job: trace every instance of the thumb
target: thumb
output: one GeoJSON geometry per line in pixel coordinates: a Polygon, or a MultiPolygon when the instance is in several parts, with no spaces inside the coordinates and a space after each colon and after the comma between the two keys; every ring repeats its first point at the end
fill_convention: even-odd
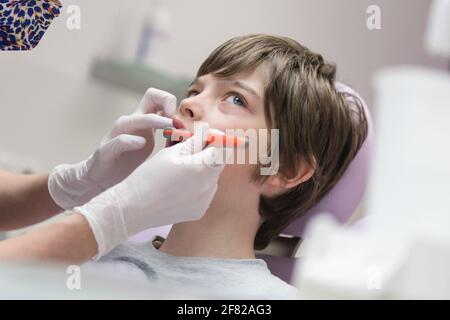
{"type": "Polygon", "coordinates": [[[125,152],[136,151],[144,147],[146,143],[146,139],[140,136],[131,135],[127,134],[121,134],[111,140],[102,147],[105,153],[109,155],[112,158],[116,158],[125,152]]]}
{"type": "Polygon", "coordinates": [[[191,158],[192,163],[202,164],[207,167],[211,168],[220,173],[224,167],[227,163],[233,150],[229,148],[218,148],[211,146],[206,148],[200,152],[192,155],[191,158]]]}

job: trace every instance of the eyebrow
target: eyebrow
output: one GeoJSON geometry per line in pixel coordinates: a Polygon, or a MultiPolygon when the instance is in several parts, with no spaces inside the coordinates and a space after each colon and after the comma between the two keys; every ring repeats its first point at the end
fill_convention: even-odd
{"type": "MultiPolygon", "coordinates": [[[[254,96],[260,99],[262,99],[261,98],[255,90],[249,86],[238,80],[223,79],[219,79],[218,81],[227,83],[232,86],[240,88],[248,92],[254,96]]],[[[201,84],[201,82],[198,77],[191,82],[190,86],[197,84],[201,84]]]]}

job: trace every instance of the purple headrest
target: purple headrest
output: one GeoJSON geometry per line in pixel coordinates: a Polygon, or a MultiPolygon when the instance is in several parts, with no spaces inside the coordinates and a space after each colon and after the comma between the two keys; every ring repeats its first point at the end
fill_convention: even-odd
{"type": "Polygon", "coordinates": [[[368,134],[360,149],[353,160],[348,167],[344,174],[335,186],[313,207],[302,217],[290,224],[282,233],[283,234],[301,237],[305,227],[310,218],[318,213],[330,213],[341,223],[347,222],[359,204],[365,192],[368,181],[372,148],[373,132],[373,125],[369,109],[363,99],[351,88],[344,84],[338,82],[334,85],[338,92],[347,92],[359,98],[362,103],[368,123],[368,134]]]}

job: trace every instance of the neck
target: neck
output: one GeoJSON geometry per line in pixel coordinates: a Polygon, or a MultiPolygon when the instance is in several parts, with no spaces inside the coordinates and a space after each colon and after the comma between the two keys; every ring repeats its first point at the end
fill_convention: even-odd
{"type": "Polygon", "coordinates": [[[253,246],[255,236],[261,222],[257,210],[257,206],[259,202],[259,194],[254,194],[246,197],[240,201],[233,201],[241,198],[242,192],[239,198],[232,197],[228,194],[220,191],[220,186],[213,201],[204,216],[199,220],[175,224],[172,228],[167,238],[161,246],[159,250],[166,253],[177,256],[205,257],[216,258],[255,259],[253,246]]]}

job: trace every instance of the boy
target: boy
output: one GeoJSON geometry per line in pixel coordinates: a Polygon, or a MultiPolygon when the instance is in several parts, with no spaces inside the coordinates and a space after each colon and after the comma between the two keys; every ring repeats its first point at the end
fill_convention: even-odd
{"type": "Polygon", "coordinates": [[[289,38],[258,34],[233,38],[220,46],[202,63],[185,99],[180,102],[178,113],[173,119],[183,127],[192,130],[194,121],[207,122],[212,129],[279,129],[279,171],[273,175],[260,175],[259,166],[249,164],[227,165],[220,177],[216,194],[206,214],[199,220],[175,224],[164,242],[143,245],[127,244],[119,246],[99,261],[132,270],[152,281],[173,287],[184,286],[205,292],[239,298],[261,298],[278,299],[295,298],[296,289],[272,275],[263,260],[255,258],[254,249],[262,249],[290,223],[304,214],[326,194],[338,181],[362,144],[367,134],[367,123],[360,103],[353,97],[354,106],[350,106],[346,96],[335,89],[335,66],[325,62],[322,57],[289,38]]]}

